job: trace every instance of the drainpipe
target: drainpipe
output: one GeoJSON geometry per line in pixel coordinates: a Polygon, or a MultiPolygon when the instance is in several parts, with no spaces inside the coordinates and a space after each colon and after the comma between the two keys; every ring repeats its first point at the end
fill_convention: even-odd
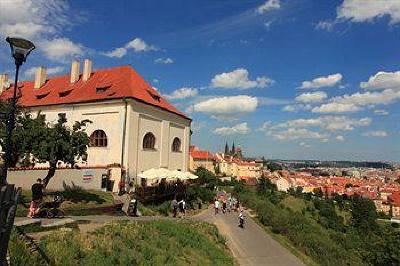
{"type": "MultiPolygon", "coordinates": [[[[127,106],[128,102],[127,102],[126,98],[123,98],[123,102],[125,103],[125,108],[124,106],[125,111],[124,116],[124,120],[122,136],[122,140],[121,155],[121,168],[125,167],[124,166],[125,157],[124,155],[125,151],[126,133],[127,115],[127,106]]],[[[127,170],[129,169],[125,169],[125,173],[127,173],[127,170]]]]}

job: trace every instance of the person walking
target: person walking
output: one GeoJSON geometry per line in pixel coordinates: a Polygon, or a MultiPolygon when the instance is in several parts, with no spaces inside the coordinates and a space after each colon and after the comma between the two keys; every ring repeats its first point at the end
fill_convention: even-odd
{"type": "Polygon", "coordinates": [[[176,199],[176,197],[172,200],[171,205],[173,213],[173,217],[176,218],[177,214],[178,207],[178,203],[176,199]]]}
{"type": "Polygon", "coordinates": [[[224,199],[222,205],[222,209],[224,215],[226,213],[227,205],[226,200],[224,199]]]}
{"type": "Polygon", "coordinates": [[[214,204],[215,211],[215,215],[217,215],[219,211],[219,202],[217,198],[216,197],[214,204]]]}
{"type": "Polygon", "coordinates": [[[120,196],[124,194],[125,192],[125,182],[124,178],[121,177],[119,184],[119,191],[118,195],[120,196]]]}

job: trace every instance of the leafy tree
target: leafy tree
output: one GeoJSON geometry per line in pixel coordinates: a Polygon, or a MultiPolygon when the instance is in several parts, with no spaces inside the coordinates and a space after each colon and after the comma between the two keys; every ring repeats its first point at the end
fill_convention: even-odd
{"type": "Polygon", "coordinates": [[[207,184],[210,188],[214,188],[214,187],[217,183],[217,179],[214,173],[202,167],[198,167],[195,172],[195,176],[196,174],[198,177],[198,182],[201,184],[207,184]]]}
{"type": "Polygon", "coordinates": [[[268,169],[272,172],[279,170],[283,170],[282,166],[280,164],[273,162],[267,162],[266,165],[268,169]]]}
{"type": "Polygon", "coordinates": [[[270,179],[269,179],[265,177],[261,177],[258,181],[257,188],[258,193],[260,194],[264,194],[268,193],[272,191],[276,191],[277,189],[276,185],[271,182],[270,179]]]}
{"type": "MultiPolygon", "coordinates": [[[[70,128],[65,125],[67,121],[65,117],[60,116],[56,124],[46,123],[45,118],[40,113],[34,118],[27,112],[20,107],[17,107],[16,126],[13,134],[12,143],[12,158],[11,167],[19,164],[23,166],[32,166],[38,163],[49,163],[49,170],[44,180],[44,184],[47,185],[49,181],[54,175],[57,168],[57,164],[61,162],[73,167],[78,159],[86,160],[87,156],[87,147],[89,143],[89,138],[85,130],[89,120],[78,121],[70,128]]],[[[3,149],[5,145],[5,120],[0,123],[0,143],[3,149]]],[[[0,111],[7,112],[8,105],[4,102],[0,102],[0,111]]]]}
{"type": "Polygon", "coordinates": [[[352,221],[354,227],[364,232],[371,231],[377,228],[377,222],[376,224],[377,215],[376,208],[372,200],[362,197],[357,195],[352,197],[351,207],[352,221]]]}
{"type": "Polygon", "coordinates": [[[324,194],[321,188],[319,186],[318,188],[314,188],[313,191],[313,192],[315,195],[316,196],[320,198],[321,198],[325,195],[324,194]]]}

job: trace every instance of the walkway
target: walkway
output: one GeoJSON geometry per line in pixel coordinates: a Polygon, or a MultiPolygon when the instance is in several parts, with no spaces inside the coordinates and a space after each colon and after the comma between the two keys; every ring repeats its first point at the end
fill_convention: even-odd
{"type": "Polygon", "coordinates": [[[236,258],[240,265],[274,265],[287,266],[304,265],[301,261],[278,243],[269,235],[255,222],[249,217],[249,214],[246,215],[245,229],[238,227],[238,215],[236,212],[214,215],[214,210],[211,208],[196,216],[198,219],[209,222],[214,223],[217,227],[222,235],[227,239],[227,243],[232,252],[234,257],[236,258]]]}

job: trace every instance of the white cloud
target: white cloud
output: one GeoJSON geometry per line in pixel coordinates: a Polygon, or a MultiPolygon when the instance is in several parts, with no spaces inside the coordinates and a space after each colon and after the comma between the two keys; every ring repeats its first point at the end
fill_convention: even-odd
{"type": "Polygon", "coordinates": [[[288,105],[284,106],[281,110],[285,112],[292,112],[307,111],[312,109],[313,108],[312,105],[308,104],[295,104],[293,105],[288,105]]]}
{"type": "Polygon", "coordinates": [[[369,137],[387,137],[388,135],[389,134],[385,131],[381,130],[376,130],[378,131],[370,131],[362,133],[362,136],[369,137]]]}
{"type": "Polygon", "coordinates": [[[46,57],[52,60],[62,62],[73,57],[80,56],[84,54],[83,46],[79,44],[73,42],[67,38],[55,38],[57,39],[47,40],[41,42],[40,48],[42,52],[46,55],[46,57]]]}
{"type": "Polygon", "coordinates": [[[103,53],[105,56],[113,58],[121,58],[126,55],[127,51],[127,49],[122,47],[121,48],[117,48],[111,51],[103,53]]]}
{"type": "Polygon", "coordinates": [[[344,136],[340,135],[336,136],[335,140],[336,138],[336,140],[341,142],[345,141],[345,140],[344,136]]]}
{"type": "Polygon", "coordinates": [[[296,112],[297,109],[296,108],[294,105],[287,105],[283,107],[282,110],[282,111],[287,112],[296,112]]]}
{"type": "Polygon", "coordinates": [[[305,148],[309,148],[312,147],[308,144],[304,142],[300,142],[299,145],[300,146],[305,148]]]}
{"type": "Polygon", "coordinates": [[[140,38],[135,38],[127,43],[124,47],[119,47],[107,52],[103,52],[102,54],[108,57],[115,58],[121,58],[126,55],[129,49],[135,50],[133,51],[136,52],[145,52],[149,51],[158,50],[155,46],[148,44],[143,40],[140,38]]]}
{"type": "Polygon", "coordinates": [[[242,135],[247,134],[250,132],[250,128],[249,128],[247,123],[245,122],[233,126],[231,127],[224,127],[216,128],[213,132],[218,135],[225,135],[223,136],[230,135],[238,134],[242,135]]]}
{"type": "Polygon", "coordinates": [[[302,103],[317,103],[321,102],[327,98],[327,94],[325,92],[321,91],[315,91],[317,92],[304,93],[296,97],[295,100],[302,103]]]}
{"type": "Polygon", "coordinates": [[[335,23],[336,22],[328,21],[319,21],[315,27],[316,29],[320,29],[330,31],[333,27],[335,23]]]}
{"type": "Polygon", "coordinates": [[[214,118],[219,119],[224,119],[231,120],[250,113],[255,111],[258,105],[258,101],[256,97],[249,96],[245,95],[239,95],[237,96],[231,96],[219,97],[206,100],[196,103],[193,107],[193,111],[198,112],[204,113],[210,115],[214,118]]]}
{"type": "Polygon", "coordinates": [[[267,121],[263,123],[261,127],[260,127],[255,131],[261,132],[265,132],[271,127],[272,123],[271,121],[267,121]]]}
{"type": "Polygon", "coordinates": [[[7,36],[22,37],[33,41],[41,52],[50,60],[55,61],[63,61],[71,55],[82,55],[84,52],[84,48],[81,44],[77,44],[67,38],[63,37],[62,30],[73,24],[71,21],[75,21],[76,13],[71,12],[67,1],[49,0],[0,0],[0,37],[3,38],[7,36]]]}
{"type": "Polygon", "coordinates": [[[69,7],[67,3],[55,0],[2,0],[0,3],[1,16],[0,14],[0,36],[4,37],[11,36],[22,37],[33,40],[39,40],[48,35],[58,33],[61,27],[69,24],[65,13],[68,11],[69,7]]]}
{"type": "Polygon", "coordinates": [[[400,91],[400,71],[394,72],[387,72],[381,71],[370,77],[368,81],[360,83],[360,87],[367,90],[384,89],[390,89],[398,91],[400,91]]]}
{"type": "Polygon", "coordinates": [[[160,64],[170,64],[174,63],[174,60],[168,57],[169,58],[158,58],[155,60],[154,61],[155,63],[160,64]]]}
{"type": "Polygon", "coordinates": [[[306,139],[316,139],[323,140],[328,138],[329,136],[325,134],[319,132],[313,131],[303,128],[287,128],[289,129],[278,131],[267,131],[267,134],[272,136],[277,139],[282,140],[287,140],[306,139]]]}
{"type": "Polygon", "coordinates": [[[273,10],[280,9],[280,0],[269,0],[264,3],[265,4],[260,5],[257,9],[257,13],[262,14],[263,14],[269,11],[273,10]]]}
{"type": "MultiPolygon", "coordinates": [[[[47,76],[48,75],[52,75],[60,73],[64,71],[64,67],[60,66],[55,66],[57,67],[51,67],[46,69],[47,76]]],[[[31,67],[25,71],[25,74],[27,77],[31,77],[35,76],[37,68],[38,67],[31,67]]]]}
{"type": "Polygon", "coordinates": [[[387,89],[379,92],[373,92],[359,93],[359,92],[349,95],[338,96],[333,98],[327,103],[312,109],[312,112],[317,113],[339,113],[356,112],[362,110],[364,106],[375,105],[386,105],[394,102],[400,98],[400,91],[395,91],[391,89],[387,89]]]}
{"type": "Polygon", "coordinates": [[[155,46],[147,44],[145,41],[139,38],[135,38],[126,44],[125,47],[127,49],[132,49],[136,52],[144,52],[153,50],[157,50],[157,48],[155,46]]]}
{"type": "Polygon", "coordinates": [[[374,110],[374,113],[378,115],[387,115],[390,113],[388,111],[381,109],[376,109],[378,110],[374,110]]]}
{"type": "Polygon", "coordinates": [[[341,81],[343,77],[340,73],[335,73],[337,74],[330,74],[332,75],[318,77],[314,79],[311,81],[303,81],[301,87],[299,88],[306,89],[313,89],[327,87],[332,87],[336,85],[341,81]]]}
{"type": "Polygon", "coordinates": [[[249,80],[249,71],[243,68],[239,68],[231,72],[228,72],[215,75],[211,82],[211,86],[215,88],[227,88],[231,89],[233,88],[242,89],[259,88],[263,88],[268,86],[274,83],[273,80],[265,76],[257,77],[256,80],[249,80]]]}
{"type": "Polygon", "coordinates": [[[348,20],[354,22],[365,22],[372,21],[376,18],[379,18],[385,16],[390,16],[390,24],[395,24],[400,22],[400,1],[396,0],[344,0],[342,4],[338,7],[337,12],[337,19],[348,20]]]}
{"type": "Polygon", "coordinates": [[[197,96],[198,94],[198,90],[195,88],[184,87],[174,91],[170,94],[168,95],[164,95],[165,98],[172,100],[183,99],[197,96]]]}
{"type": "Polygon", "coordinates": [[[354,130],[355,127],[367,126],[371,124],[372,120],[366,117],[360,119],[356,119],[345,116],[322,116],[315,118],[289,120],[269,127],[272,130],[276,130],[284,128],[319,128],[325,130],[334,132],[337,131],[349,131],[354,130]]]}

